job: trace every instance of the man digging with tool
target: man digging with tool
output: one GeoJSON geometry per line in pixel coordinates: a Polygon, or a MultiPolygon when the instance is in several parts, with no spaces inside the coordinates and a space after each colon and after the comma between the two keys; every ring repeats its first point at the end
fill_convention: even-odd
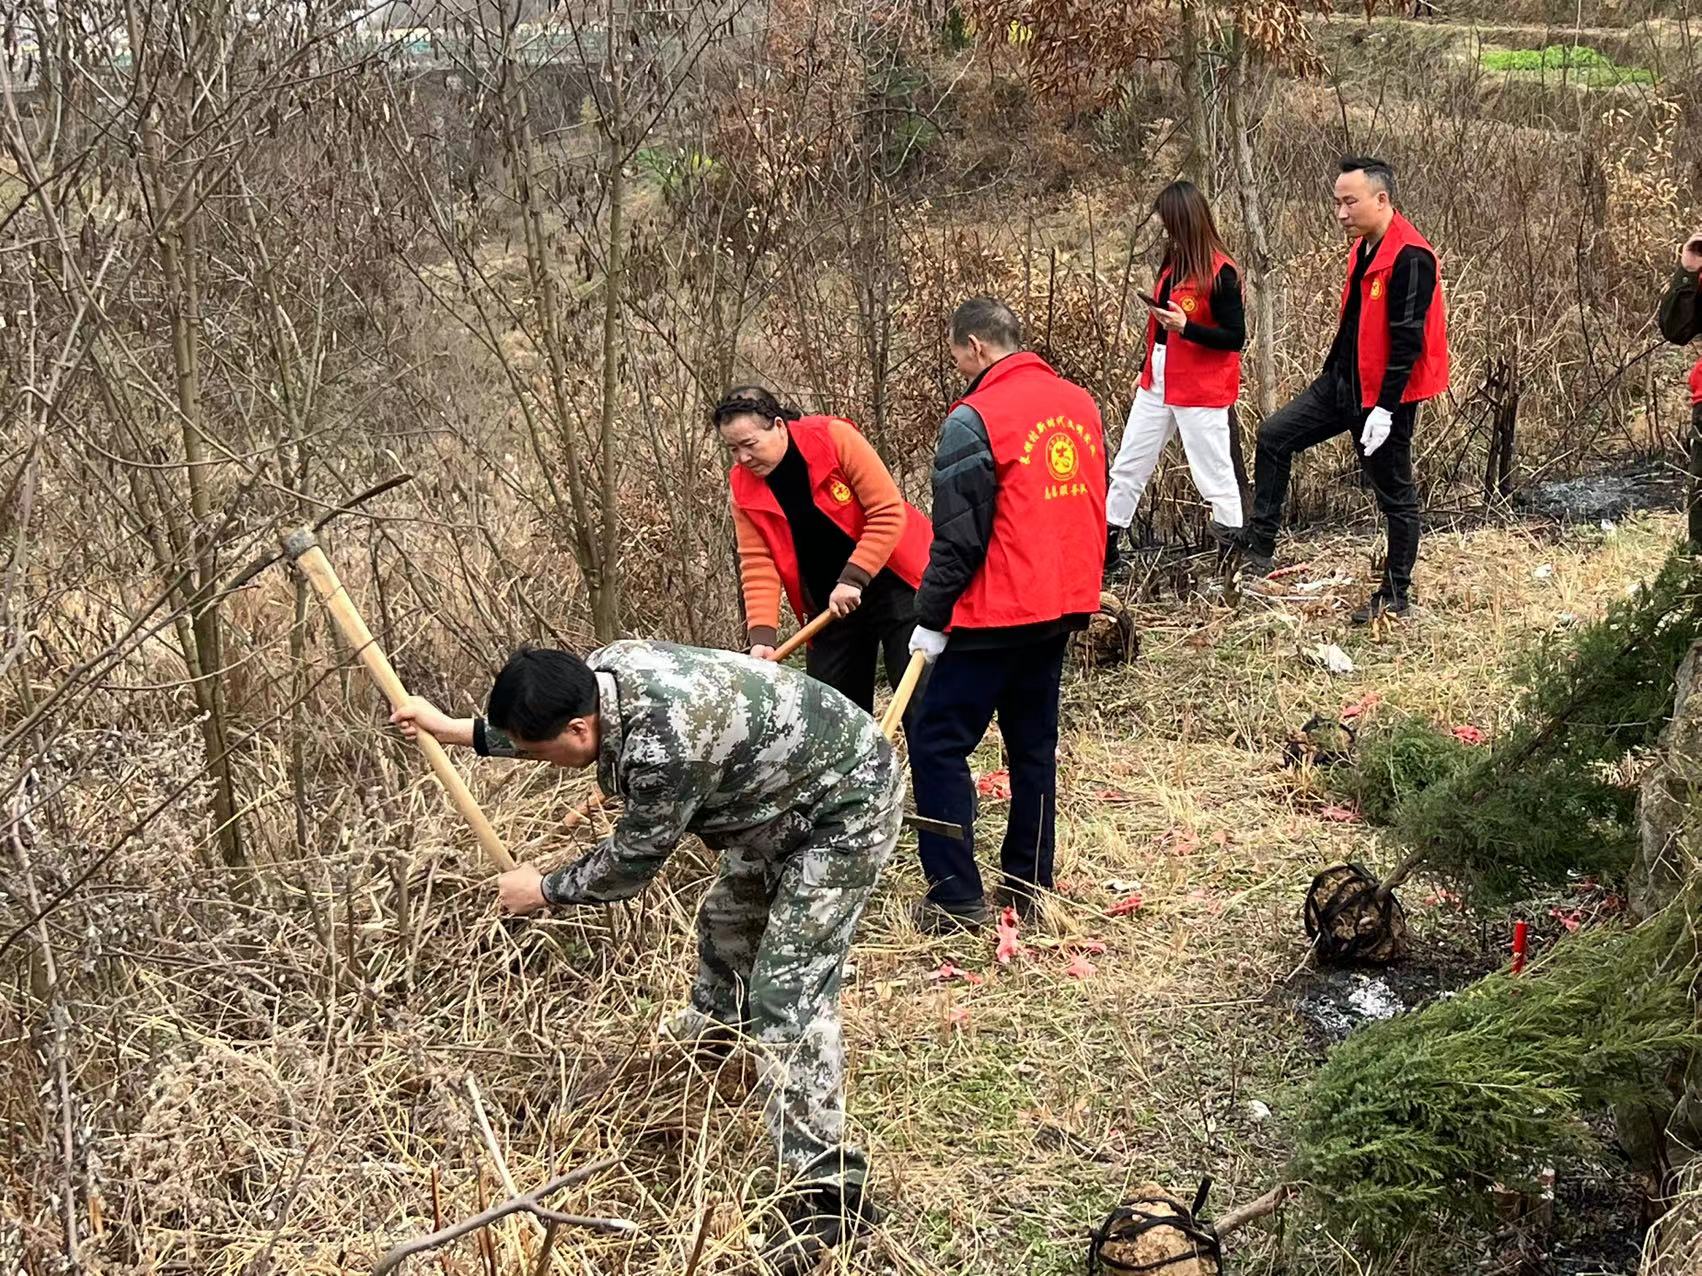
{"type": "Polygon", "coordinates": [[[656,642],[618,641],[583,659],[557,650],[521,649],[495,678],[484,718],[452,719],[423,698],[411,697],[391,718],[411,738],[418,730],[489,756],[523,757],[575,769],[595,764],[601,791],[626,803],[614,833],[581,858],[547,875],[526,863],[498,877],[500,903],[508,913],[525,914],[552,905],[608,903],[636,896],[689,832],[719,852],[719,872],[698,917],[699,964],[682,1037],[734,1030],[754,1041],[767,1094],[765,1114],[782,1175],[784,1228],[763,1257],[782,1274],[809,1271],[821,1255],[879,1220],[865,1193],[866,1159],[844,1139],[844,1061],[836,998],[855,927],[899,833],[904,783],[893,748],[874,721],[839,693],[799,671],[747,656],[656,642]]]}

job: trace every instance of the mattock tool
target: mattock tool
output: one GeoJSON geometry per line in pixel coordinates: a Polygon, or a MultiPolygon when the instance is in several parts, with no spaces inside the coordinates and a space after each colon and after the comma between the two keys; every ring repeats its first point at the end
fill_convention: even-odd
{"type": "MultiPolygon", "coordinates": [[[[926,656],[920,651],[913,653],[896,689],[881,719],[881,729],[890,742],[894,740],[904,713],[926,666],[926,656]]],[[[920,830],[959,840],[965,836],[962,827],[955,823],[908,814],[903,817],[903,823],[920,830]]]]}
{"type": "MultiPolygon", "coordinates": [[[[285,535],[283,543],[285,553],[315,589],[345,641],[351,646],[394,710],[402,708],[409,695],[384,652],[374,638],[309,528],[302,528],[285,535]]],[[[415,737],[437,780],[473,832],[487,858],[502,871],[514,869],[515,862],[438,740],[422,730],[415,737]]]]}

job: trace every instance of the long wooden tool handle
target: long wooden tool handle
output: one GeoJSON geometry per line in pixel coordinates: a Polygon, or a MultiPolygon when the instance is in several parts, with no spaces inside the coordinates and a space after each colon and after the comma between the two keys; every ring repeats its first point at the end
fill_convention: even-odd
{"type": "Polygon", "coordinates": [[[881,720],[881,729],[890,741],[895,738],[899,724],[924,670],[927,662],[925,654],[919,651],[913,653],[881,720]]]}
{"type": "MultiPolygon", "coordinates": [[[[381,647],[377,643],[311,532],[303,528],[285,538],[286,551],[319,595],[344,639],[353,649],[393,708],[400,708],[409,696],[381,647]]],[[[415,737],[435,776],[473,832],[486,856],[499,868],[506,871],[515,867],[515,862],[438,740],[421,730],[415,737]]]]}
{"type": "Polygon", "coordinates": [[[768,659],[776,662],[783,661],[808,642],[835,618],[830,611],[823,611],[807,623],[776,649],[768,659]]]}

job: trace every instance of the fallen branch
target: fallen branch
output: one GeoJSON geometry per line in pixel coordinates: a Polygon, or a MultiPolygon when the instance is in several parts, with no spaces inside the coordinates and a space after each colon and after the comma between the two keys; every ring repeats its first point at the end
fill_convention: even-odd
{"type": "Polygon", "coordinates": [[[1298,1192],[1298,1184],[1283,1183],[1252,1202],[1227,1212],[1212,1224],[1212,1230],[1220,1238],[1252,1222],[1275,1213],[1282,1205],[1298,1192]]]}
{"type": "Polygon", "coordinates": [[[578,1216],[557,1211],[542,1204],[543,1198],[613,1167],[619,1161],[609,1158],[561,1176],[528,1193],[515,1196],[461,1222],[396,1245],[383,1256],[374,1267],[372,1276],[386,1276],[411,1257],[431,1250],[491,1225],[514,1213],[525,1212],[550,1223],[630,1236],[639,1230],[637,1224],[625,1219],[578,1216]]]}

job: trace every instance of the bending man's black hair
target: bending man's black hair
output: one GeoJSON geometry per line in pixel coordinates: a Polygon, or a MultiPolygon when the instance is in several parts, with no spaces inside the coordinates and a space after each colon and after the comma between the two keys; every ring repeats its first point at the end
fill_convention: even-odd
{"type": "Polygon", "coordinates": [[[778,418],[792,422],[801,418],[800,412],[781,403],[773,393],[760,385],[747,384],[731,387],[722,401],[713,408],[711,415],[713,425],[718,428],[740,415],[755,414],[768,423],[778,418]]]}
{"type": "Polygon", "coordinates": [[[589,716],[598,710],[598,690],[595,675],[579,657],[565,651],[523,646],[511,655],[494,681],[485,716],[489,723],[515,740],[533,742],[550,740],[558,736],[572,719],[589,716]]]}

